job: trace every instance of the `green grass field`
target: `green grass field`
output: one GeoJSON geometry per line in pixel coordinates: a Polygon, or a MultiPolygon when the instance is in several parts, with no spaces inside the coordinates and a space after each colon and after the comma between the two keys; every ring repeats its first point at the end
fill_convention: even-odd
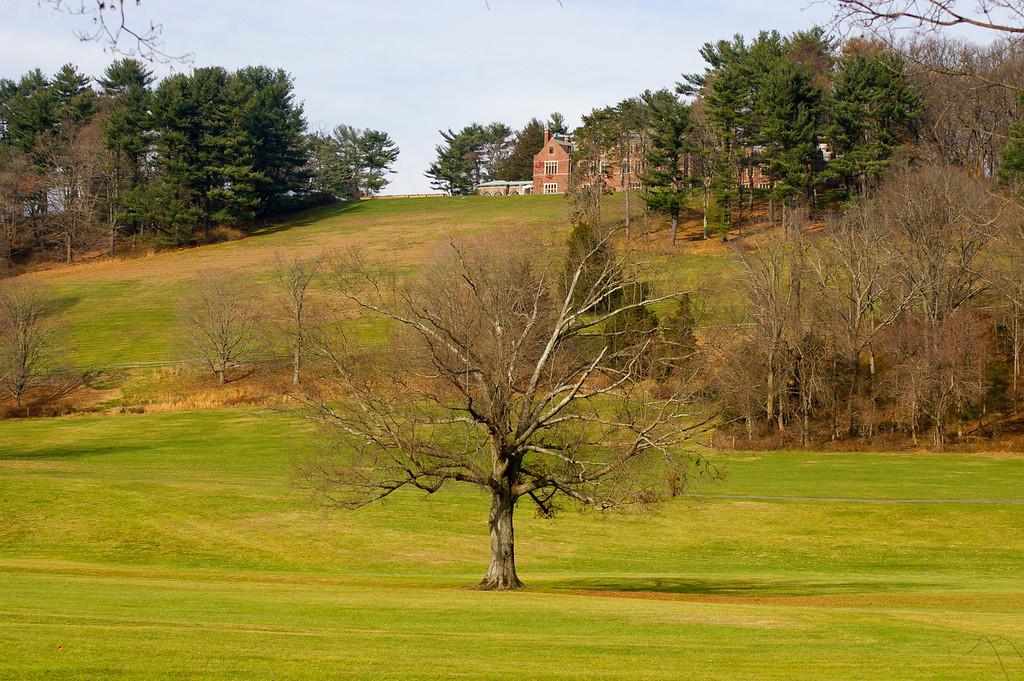
{"type": "MultiPolygon", "coordinates": [[[[568,510],[552,521],[521,505],[516,519],[519,574],[530,588],[516,593],[482,593],[460,589],[482,578],[488,558],[487,500],[477,489],[452,487],[433,496],[405,493],[360,511],[341,513],[315,508],[293,478],[294,463],[319,442],[307,422],[283,411],[233,409],[0,421],[0,679],[594,679],[1024,679],[1024,590],[1024,454],[710,453],[726,476],[650,513],[598,514],[568,510]]],[[[237,242],[25,274],[53,288],[67,319],[68,362],[78,367],[178,359],[173,309],[193,279],[218,269],[242,271],[265,283],[275,251],[305,255],[352,248],[411,271],[449,234],[528,228],[555,244],[566,237],[568,208],[562,196],[370,200],[310,211],[237,242]]],[[[688,286],[720,284],[713,299],[738,295],[720,282],[729,276],[721,247],[667,253],[661,232],[652,241],[659,277],[688,286]]],[[[100,374],[90,380],[122,388],[128,404],[196,379],[149,370],[100,374]]],[[[607,201],[606,218],[621,219],[625,207],[620,194],[607,201]]]]}
{"type": "Polygon", "coordinates": [[[714,454],[727,477],[695,491],[717,497],[680,499],[649,514],[564,514],[553,521],[538,518],[524,505],[517,514],[517,562],[528,591],[500,594],[461,590],[484,574],[487,557],[486,499],[475,490],[455,487],[431,497],[409,493],[361,511],[329,514],[312,507],[291,480],[292,462],[317,441],[307,424],[286,413],[239,410],[0,421],[0,679],[142,678],[147,679],[900,679],[1024,679],[1024,664],[1010,646],[1024,647],[1024,504],[981,501],[1024,499],[1024,456],[904,455],[804,452],[714,454]],[[894,503],[891,499],[947,501],[894,503]]]}

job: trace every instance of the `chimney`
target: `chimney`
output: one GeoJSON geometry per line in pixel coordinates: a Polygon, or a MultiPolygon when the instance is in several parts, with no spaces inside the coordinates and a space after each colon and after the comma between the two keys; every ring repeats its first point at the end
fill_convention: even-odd
{"type": "Polygon", "coordinates": [[[549,127],[546,126],[544,130],[544,145],[547,145],[551,140],[551,135],[549,127]]]}

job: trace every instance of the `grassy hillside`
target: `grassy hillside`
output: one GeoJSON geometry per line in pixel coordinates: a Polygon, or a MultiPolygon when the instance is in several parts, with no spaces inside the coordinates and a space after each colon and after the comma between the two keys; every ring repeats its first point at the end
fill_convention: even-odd
{"type": "MultiPolygon", "coordinates": [[[[175,305],[197,278],[221,271],[241,272],[268,286],[275,254],[309,256],[322,253],[356,251],[368,258],[390,263],[399,269],[414,267],[427,259],[440,241],[454,234],[497,232],[513,229],[533,230],[539,238],[561,245],[569,232],[569,205],[563,195],[535,196],[386,199],[337,204],[300,214],[281,223],[264,227],[243,240],[184,250],[144,254],[111,260],[104,257],[71,266],[56,266],[19,277],[47,285],[59,299],[67,329],[65,362],[78,369],[117,364],[172,361],[190,356],[175,322],[175,305]]],[[[701,253],[699,247],[691,250],[681,245],[666,262],[665,276],[693,282],[704,280],[703,272],[721,266],[719,257],[701,253]]],[[[604,216],[610,221],[623,220],[626,211],[622,194],[607,197],[604,216]]],[[[658,228],[660,220],[635,215],[637,230],[658,228]]],[[[656,247],[668,239],[659,234],[650,239],[656,247]]],[[[634,198],[632,212],[642,210],[640,201],[634,198]]]]}
{"type": "MultiPolygon", "coordinates": [[[[175,303],[197,277],[226,269],[260,277],[270,270],[275,252],[306,255],[355,249],[369,257],[385,259],[398,267],[422,263],[438,241],[452,234],[523,228],[567,233],[566,218],[568,207],[563,196],[527,196],[502,199],[477,197],[390,199],[338,204],[304,213],[282,223],[269,226],[240,241],[111,261],[104,258],[69,267],[57,267],[22,277],[47,284],[61,300],[70,332],[70,364],[80,366],[181,359],[183,350],[175,345],[174,313],[175,303]]],[[[611,211],[621,210],[615,201],[611,211]]]]}
{"type": "Polygon", "coordinates": [[[313,445],[313,432],[286,414],[236,410],[0,422],[0,650],[0,678],[316,678],[636,679],[702,678],[1003,679],[994,649],[975,644],[991,636],[1013,679],[1024,673],[1005,641],[1024,642],[1024,504],[980,501],[1019,498],[1024,462],[1021,456],[829,454],[820,453],[716,454],[729,476],[698,492],[724,496],[679,501],[651,515],[581,515],[569,510],[554,521],[539,519],[524,505],[517,515],[518,563],[529,592],[487,595],[458,589],[482,577],[487,558],[486,499],[474,490],[456,487],[432,497],[411,493],[357,512],[326,515],[308,506],[304,493],[290,483],[291,459],[313,445]],[[887,499],[947,500],[891,504],[887,499]],[[831,501],[795,497],[835,497],[855,500],[831,501]]]}

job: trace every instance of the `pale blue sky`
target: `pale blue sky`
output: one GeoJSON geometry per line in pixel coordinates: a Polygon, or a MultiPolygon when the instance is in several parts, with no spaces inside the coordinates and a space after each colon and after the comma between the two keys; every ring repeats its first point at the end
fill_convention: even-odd
{"type": "MultiPolygon", "coordinates": [[[[145,29],[151,21],[162,24],[166,52],[194,54],[193,66],[220,65],[232,69],[256,63],[285,69],[294,76],[296,97],[304,103],[309,126],[329,128],[342,123],[388,131],[402,150],[388,193],[418,193],[430,191],[424,171],[434,157],[439,129],[500,120],[517,129],[534,115],[542,119],[554,110],[564,113],[572,127],[583,113],[650,89],[672,86],[681,73],[704,69],[697,49],[705,42],[766,29],[789,32],[827,21],[830,8],[803,0],[720,0],[713,2],[654,0],[553,0],[301,0],[266,2],[259,0],[143,0],[139,8],[129,1],[130,22],[145,29]]],[[[63,16],[30,0],[0,0],[0,76],[14,78],[37,66],[49,75],[70,60],[88,75],[99,75],[115,57],[98,44],[78,42],[73,32],[89,25],[80,18],[63,16]]],[[[159,77],[191,66],[152,65],[159,77]]]]}

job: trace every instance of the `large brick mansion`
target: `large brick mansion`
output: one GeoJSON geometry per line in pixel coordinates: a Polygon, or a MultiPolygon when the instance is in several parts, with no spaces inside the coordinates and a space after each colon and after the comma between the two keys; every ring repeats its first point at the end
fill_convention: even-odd
{"type": "MultiPolygon", "coordinates": [[[[543,148],[533,157],[533,181],[493,181],[482,183],[477,187],[476,194],[483,196],[500,196],[534,194],[557,194],[566,192],[570,188],[573,163],[573,144],[570,136],[552,133],[545,128],[543,148]]],[[[626,189],[639,189],[641,185],[640,177],[643,166],[643,155],[637,145],[631,145],[629,152],[623,162],[628,166],[623,169],[617,161],[602,162],[602,171],[606,188],[615,191],[626,189]]],[[[751,180],[756,188],[767,188],[771,185],[763,167],[755,166],[753,170],[753,178],[743,177],[742,186],[750,186],[751,180]]]]}
{"type": "MultiPolygon", "coordinates": [[[[533,181],[494,181],[483,183],[477,187],[477,194],[484,196],[523,195],[524,194],[553,194],[564,193],[569,189],[573,163],[573,146],[570,136],[552,133],[546,128],[544,134],[544,143],[540,151],[533,158],[533,181]]],[[[640,164],[639,154],[635,148],[631,150],[637,154],[637,160],[632,162],[634,166],[623,173],[617,164],[604,164],[606,186],[616,191],[622,189],[628,184],[632,188],[639,188],[640,184],[639,176],[640,164]]]]}

